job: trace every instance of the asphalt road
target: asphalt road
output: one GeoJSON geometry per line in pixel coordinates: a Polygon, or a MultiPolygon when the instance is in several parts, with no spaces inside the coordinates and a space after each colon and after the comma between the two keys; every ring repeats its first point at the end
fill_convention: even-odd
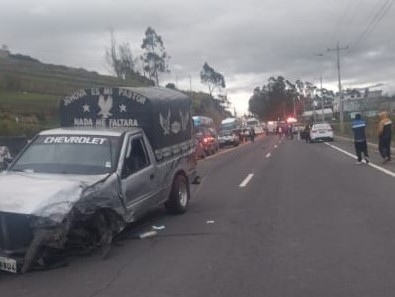
{"type": "Polygon", "coordinates": [[[333,142],[336,148],[323,143],[309,144],[295,140],[283,140],[280,144],[278,136],[270,136],[203,160],[199,165],[202,184],[194,188],[189,212],[181,216],[167,216],[162,209],[155,210],[139,223],[130,227],[112,251],[108,260],[101,260],[99,255],[72,256],[68,267],[16,276],[0,273],[0,296],[85,296],[118,296],[187,297],[218,296],[228,297],[261,296],[368,297],[395,296],[395,180],[391,173],[394,166],[389,163],[382,171],[377,153],[371,152],[373,162],[380,166],[356,165],[354,159],[345,152],[353,153],[352,144],[345,142],[333,142]],[[155,236],[145,239],[135,239],[139,233],[151,230],[152,225],[166,227],[155,236]]]}

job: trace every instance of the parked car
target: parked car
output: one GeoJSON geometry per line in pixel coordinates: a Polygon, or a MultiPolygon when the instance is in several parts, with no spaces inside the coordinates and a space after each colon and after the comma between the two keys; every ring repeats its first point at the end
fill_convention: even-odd
{"type": "Polygon", "coordinates": [[[195,137],[199,142],[199,143],[203,148],[205,155],[210,155],[214,154],[217,150],[218,147],[216,139],[207,127],[195,127],[195,137]]]}
{"type": "Polygon", "coordinates": [[[213,137],[215,149],[216,153],[218,151],[220,147],[219,142],[219,136],[217,132],[214,128],[208,128],[212,137],[213,137]]]}
{"type": "Polygon", "coordinates": [[[331,126],[327,123],[320,123],[316,124],[313,124],[310,130],[310,142],[327,141],[333,141],[334,139],[333,131],[331,126]]]}
{"type": "Polygon", "coordinates": [[[238,134],[237,136],[237,133],[231,130],[224,130],[226,131],[221,131],[219,134],[219,141],[220,147],[223,147],[228,145],[237,146],[240,144],[240,139],[238,134]]]}
{"type": "Polygon", "coordinates": [[[206,157],[206,153],[203,145],[197,137],[195,137],[195,150],[196,158],[199,159],[204,159],[206,157]]]}

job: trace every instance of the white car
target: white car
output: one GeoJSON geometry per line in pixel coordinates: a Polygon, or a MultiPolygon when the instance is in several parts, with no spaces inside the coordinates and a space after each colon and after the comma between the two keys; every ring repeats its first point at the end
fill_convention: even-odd
{"type": "Polygon", "coordinates": [[[327,123],[321,123],[317,124],[314,124],[311,129],[310,132],[310,140],[311,142],[324,141],[333,141],[334,138],[333,133],[332,127],[327,123]]]}
{"type": "Polygon", "coordinates": [[[225,130],[227,131],[221,131],[219,134],[218,138],[220,146],[223,147],[227,145],[231,145],[235,146],[239,145],[240,142],[239,137],[236,133],[230,130],[225,130]]]}

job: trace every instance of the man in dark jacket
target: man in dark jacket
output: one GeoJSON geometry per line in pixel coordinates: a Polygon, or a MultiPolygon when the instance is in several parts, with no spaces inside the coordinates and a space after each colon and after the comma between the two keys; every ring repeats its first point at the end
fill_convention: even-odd
{"type": "Polygon", "coordinates": [[[388,116],[389,115],[385,112],[381,112],[379,115],[380,119],[378,130],[379,140],[379,151],[383,159],[383,163],[389,162],[391,159],[391,154],[390,150],[391,142],[392,126],[392,122],[388,116]]]}
{"type": "Polygon", "coordinates": [[[364,155],[366,163],[369,163],[369,157],[367,147],[366,137],[365,132],[366,124],[364,120],[362,119],[360,114],[356,114],[354,119],[352,123],[352,128],[354,136],[354,140],[355,148],[357,156],[358,159],[357,164],[362,164],[362,152],[364,155]]]}

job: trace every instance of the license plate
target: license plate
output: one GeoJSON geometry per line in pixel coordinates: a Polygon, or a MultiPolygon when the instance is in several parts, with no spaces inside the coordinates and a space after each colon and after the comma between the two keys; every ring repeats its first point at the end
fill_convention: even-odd
{"type": "Polygon", "coordinates": [[[17,273],[17,261],[13,259],[2,257],[0,257],[0,270],[6,271],[8,272],[17,273]]]}
{"type": "Polygon", "coordinates": [[[319,131],[320,134],[326,133],[326,131],[319,131]]]}

